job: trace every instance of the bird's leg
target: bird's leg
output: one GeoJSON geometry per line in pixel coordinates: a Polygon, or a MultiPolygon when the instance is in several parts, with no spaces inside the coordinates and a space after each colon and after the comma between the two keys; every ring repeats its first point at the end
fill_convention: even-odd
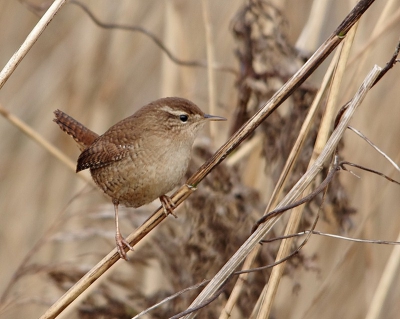
{"type": "Polygon", "coordinates": [[[159,197],[161,203],[163,207],[164,212],[167,216],[170,214],[177,218],[177,217],[174,213],[175,204],[173,203],[170,197],[166,195],[163,195],[159,197]]]}
{"type": "Polygon", "coordinates": [[[133,251],[134,250],[130,243],[123,238],[120,232],[119,228],[118,209],[119,202],[117,200],[113,200],[114,207],[115,213],[115,218],[116,232],[115,237],[117,249],[119,254],[122,259],[128,260],[125,250],[125,247],[129,247],[128,248],[133,251]]]}

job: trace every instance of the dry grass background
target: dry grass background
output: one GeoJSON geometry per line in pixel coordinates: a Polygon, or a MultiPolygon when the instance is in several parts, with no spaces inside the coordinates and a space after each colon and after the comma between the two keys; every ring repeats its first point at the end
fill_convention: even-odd
{"type": "MultiPolygon", "coordinates": [[[[0,92],[0,104],[26,123],[75,161],[78,154],[77,146],[52,123],[53,109],[61,109],[99,133],[148,102],[163,96],[182,96],[190,99],[209,112],[207,69],[177,66],[143,34],[98,28],[77,5],[66,3],[0,92]]],[[[0,318],[38,317],[73,283],[114,246],[113,208],[109,201],[6,120],[0,118],[0,169],[0,295],[7,289],[7,300],[0,305],[0,318]],[[47,238],[33,254],[23,279],[6,288],[18,267],[39,239],[47,238]],[[58,220],[59,224],[48,230],[58,220]]],[[[213,275],[248,236],[253,221],[262,214],[285,159],[282,153],[291,140],[284,133],[294,133],[301,123],[296,122],[297,115],[292,117],[277,137],[265,126],[254,135],[262,141],[234,167],[223,164],[205,180],[180,211],[178,219],[169,218],[130,254],[131,263],[119,262],[86,293],[64,316],[70,318],[121,318],[144,309],[161,298],[213,275]]],[[[364,318],[368,314],[379,283],[395,246],[360,244],[313,236],[304,249],[301,257],[290,263],[279,287],[271,314],[271,318],[364,318]]],[[[206,35],[201,1],[125,1],[95,0],[84,1],[101,20],[141,26],[155,33],[180,59],[206,61],[206,35]]],[[[317,230],[346,234],[353,237],[396,240],[400,231],[399,189],[382,178],[360,171],[361,180],[344,173],[339,174],[351,206],[358,212],[343,220],[338,219],[333,205],[327,205],[317,230]]],[[[400,1],[376,1],[361,20],[346,69],[338,100],[338,107],[350,98],[374,63],[384,67],[399,39],[400,1]]],[[[355,1],[286,0],[274,2],[284,16],[280,29],[290,44],[311,53],[336,27],[353,6],[355,1]],[[325,10],[310,15],[310,10],[317,2],[326,4],[325,10]]],[[[399,164],[400,158],[398,143],[400,137],[399,72],[395,66],[369,94],[351,122],[399,164]]],[[[234,125],[238,98],[235,75],[215,70],[216,106],[212,113],[228,117],[228,124],[205,130],[197,145],[191,171],[198,167],[225,141],[234,125]]],[[[234,51],[238,46],[232,34],[231,21],[246,1],[203,1],[209,6],[215,59],[217,63],[238,70],[239,66],[234,51]]],[[[0,6],[0,65],[4,66],[38,20],[38,16],[19,1],[1,1],[0,6]]],[[[340,155],[347,160],[381,171],[398,180],[399,176],[386,161],[353,133],[347,132],[340,155]]],[[[300,66],[300,60],[267,47],[272,53],[263,60],[267,72],[273,67],[284,74],[260,88],[261,83],[252,82],[252,88],[261,93],[249,103],[250,111],[281,85],[282,78],[300,66]]],[[[233,318],[248,317],[267,278],[268,271],[252,277],[234,312],[233,318]]],[[[379,318],[397,318],[400,310],[400,279],[395,268],[379,318]]],[[[123,233],[128,234],[150,214],[157,203],[123,216],[123,233]]],[[[176,306],[175,313],[187,307],[193,294],[156,312],[161,319],[176,306]]],[[[327,66],[326,62],[307,83],[310,92],[318,88],[327,66]]],[[[273,263],[272,248],[263,247],[258,266],[273,263]]],[[[200,318],[215,317],[221,309],[214,305],[199,314],[200,318]]],[[[282,108],[276,121],[283,119],[298,100],[294,99],[282,108]]],[[[275,227],[275,234],[282,234],[285,224],[281,220],[275,227]]],[[[226,303],[226,294],[218,298],[218,307],[226,303]]],[[[316,210],[315,204],[308,211],[308,215],[316,210]]]]}

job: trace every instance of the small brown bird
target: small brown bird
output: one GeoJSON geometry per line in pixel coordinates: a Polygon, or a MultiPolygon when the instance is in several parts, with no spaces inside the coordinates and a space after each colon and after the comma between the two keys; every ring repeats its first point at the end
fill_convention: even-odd
{"type": "Polygon", "coordinates": [[[62,130],[73,137],[82,152],[78,158],[76,172],[86,169],[90,169],[93,180],[113,201],[115,213],[116,233],[116,245],[121,258],[127,259],[124,246],[132,250],[132,246],[120,234],[118,219],[118,205],[122,204],[128,207],[139,207],[159,198],[166,214],[173,214],[174,204],[166,194],[179,184],[187,170],[195,137],[206,121],[225,121],[225,118],[206,114],[197,106],[189,100],[176,97],[170,97],[157,100],[143,107],[131,116],[126,118],[114,125],[102,135],[98,135],[84,126],[68,115],[59,110],[54,111],[55,121],[62,130]]]}

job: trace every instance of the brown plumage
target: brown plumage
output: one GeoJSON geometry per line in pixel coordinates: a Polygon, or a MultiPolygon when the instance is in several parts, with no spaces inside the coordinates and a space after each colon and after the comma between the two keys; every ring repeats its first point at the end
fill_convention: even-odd
{"type": "Polygon", "coordinates": [[[130,245],[120,234],[118,223],[118,205],[122,204],[129,207],[139,207],[159,198],[167,214],[172,212],[174,206],[169,197],[165,195],[180,183],[188,167],[193,143],[198,132],[207,120],[221,121],[225,118],[204,114],[194,103],[182,98],[172,97],[157,100],[143,107],[134,114],[114,125],[102,135],[99,136],[60,110],[55,111],[55,121],[61,129],[74,138],[82,152],[78,159],[76,172],[90,168],[93,181],[113,200],[116,218],[116,241],[118,250],[121,257],[126,259],[125,247],[132,249],[130,245]]]}
{"type": "Polygon", "coordinates": [[[99,135],[90,130],[74,119],[60,110],[56,110],[54,113],[56,118],[54,120],[60,127],[61,129],[69,135],[72,136],[78,145],[79,149],[82,151],[91,145],[98,136],[99,135]]]}

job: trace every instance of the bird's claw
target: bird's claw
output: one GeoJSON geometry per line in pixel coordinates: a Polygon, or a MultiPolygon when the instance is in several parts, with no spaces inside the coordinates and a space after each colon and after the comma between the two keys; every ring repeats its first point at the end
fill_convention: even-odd
{"type": "Polygon", "coordinates": [[[125,247],[128,247],[131,251],[135,250],[133,248],[127,240],[120,235],[122,234],[117,233],[115,237],[117,250],[121,258],[127,261],[129,260],[125,251],[125,247]]]}
{"type": "Polygon", "coordinates": [[[171,198],[166,195],[162,195],[161,197],[160,195],[160,200],[163,207],[164,212],[167,217],[170,214],[176,218],[178,217],[174,214],[174,209],[176,206],[171,199],[171,198]]]}

